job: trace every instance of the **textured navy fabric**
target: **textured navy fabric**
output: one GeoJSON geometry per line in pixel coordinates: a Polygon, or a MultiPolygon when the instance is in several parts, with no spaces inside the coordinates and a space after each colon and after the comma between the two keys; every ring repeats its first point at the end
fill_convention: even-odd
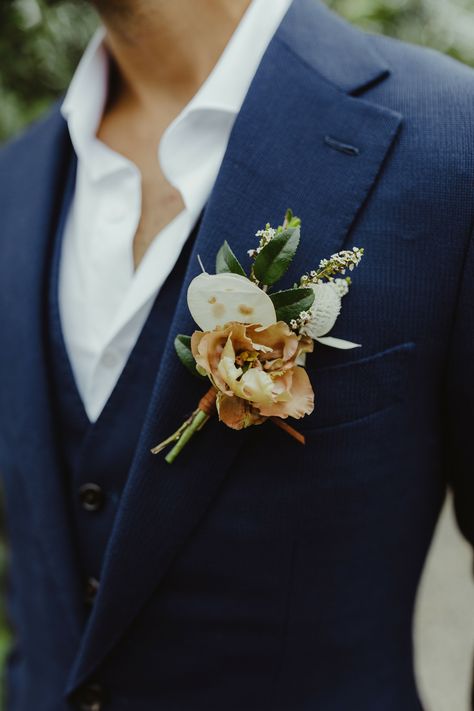
{"type": "Polygon", "coordinates": [[[167,331],[165,315],[176,305],[189,254],[197,228],[194,229],[173,271],[173,277],[166,281],[155,300],[148,318],[113,391],[96,422],[90,423],[78,391],[66,349],[61,327],[58,294],[60,254],[65,221],[74,191],[76,159],[73,155],[66,185],[55,238],[49,289],[48,326],[49,345],[48,362],[52,387],[52,405],[57,425],[57,443],[62,456],[74,539],[85,591],[89,577],[99,580],[104,553],[109,539],[120,498],[134,454],[156,374],[166,341],[167,331]],[[79,494],[81,487],[91,483],[101,488],[104,499],[100,506],[100,513],[84,509],[79,494]]]}
{"type": "Polygon", "coordinates": [[[101,586],[89,615],[84,614],[83,581],[67,488],[70,478],[58,442],[62,435],[55,415],[49,351],[48,278],[53,258],[55,230],[72,158],[66,128],[58,110],[2,151],[0,159],[0,334],[0,455],[12,552],[11,616],[17,631],[17,647],[11,658],[9,711],[68,711],[89,682],[101,684],[110,711],[272,710],[281,711],[414,711],[421,708],[413,673],[412,618],[417,586],[447,486],[453,487],[459,523],[467,539],[474,544],[472,459],[469,438],[473,416],[474,317],[472,228],[474,216],[474,72],[439,54],[354,30],[315,0],[295,0],[264,56],[237,118],[218,177],[206,207],[183,277],[170,277],[181,288],[176,302],[161,306],[157,338],[165,340],[125,483],[106,448],[119,444],[133,407],[117,401],[114,414],[123,424],[96,455],[105,487],[120,494],[106,543],[99,541],[101,586]],[[254,232],[267,221],[277,224],[288,205],[303,219],[302,244],[287,276],[288,285],[335,250],[356,244],[367,250],[333,334],[363,344],[356,352],[317,348],[307,363],[316,394],[316,412],[299,423],[308,440],[304,449],[269,424],[237,433],[212,420],[171,467],[148,451],[178,425],[202,395],[203,383],[187,374],[173,352],[174,335],[194,330],[186,303],[187,284],[198,272],[197,254],[211,271],[217,249],[226,238],[244,263],[254,232]]]}

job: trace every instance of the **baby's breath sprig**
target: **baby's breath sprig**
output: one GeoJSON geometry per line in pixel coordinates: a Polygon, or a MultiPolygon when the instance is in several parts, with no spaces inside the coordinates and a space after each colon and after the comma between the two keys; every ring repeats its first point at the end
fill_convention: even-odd
{"type": "Polygon", "coordinates": [[[288,209],[285,214],[283,224],[274,229],[270,223],[266,223],[265,228],[257,231],[255,236],[259,239],[258,247],[248,250],[248,254],[252,261],[250,273],[250,280],[266,292],[285,273],[297,249],[299,242],[301,220],[288,209]]]}
{"type": "Polygon", "coordinates": [[[298,334],[302,328],[310,322],[313,316],[313,311],[312,313],[311,309],[307,311],[301,311],[296,319],[291,319],[290,326],[293,331],[298,334]]]}
{"type": "Polygon", "coordinates": [[[268,222],[264,229],[258,230],[255,235],[255,236],[259,238],[259,245],[255,249],[251,249],[247,252],[250,258],[254,258],[260,253],[265,246],[267,246],[277,233],[277,230],[271,227],[271,226],[268,222]]]}
{"type": "MultiPolygon", "coordinates": [[[[300,280],[300,286],[304,287],[312,283],[314,284],[319,283],[325,279],[333,282],[335,275],[340,274],[344,275],[347,270],[351,271],[358,266],[364,253],[364,248],[353,247],[353,250],[344,250],[334,254],[328,259],[321,259],[318,270],[313,270],[308,273],[303,275],[300,280]]],[[[346,277],[347,284],[350,285],[350,277],[346,277]]]]}
{"type": "Polygon", "coordinates": [[[270,223],[266,223],[265,228],[257,231],[255,235],[259,240],[259,244],[256,248],[248,250],[247,253],[249,257],[254,258],[261,252],[264,247],[268,245],[277,234],[288,228],[295,228],[301,226],[301,219],[293,215],[292,211],[288,209],[285,214],[283,224],[278,226],[276,229],[271,227],[270,223]]]}

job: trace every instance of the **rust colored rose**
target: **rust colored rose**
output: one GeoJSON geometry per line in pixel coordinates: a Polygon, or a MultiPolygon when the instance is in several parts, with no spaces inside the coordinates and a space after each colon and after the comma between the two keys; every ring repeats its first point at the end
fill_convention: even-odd
{"type": "Polygon", "coordinates": [[[220,419],[231,428],[238,429],[263,422],[267,417],[292,417],[298,419],[312,412],[314,407],[314,395],[310,381],[304,368],[296,364],[300,353],[312,351],[313,343],[310,338],[298,337],[285,322],[280,321],[265,328],[255,324],[248,325],[232,321],[221,328],[206,332],[194,331],[191,342],[192,352],[200,372],[207,375],[217,390],[217,406],[220,419]]]}

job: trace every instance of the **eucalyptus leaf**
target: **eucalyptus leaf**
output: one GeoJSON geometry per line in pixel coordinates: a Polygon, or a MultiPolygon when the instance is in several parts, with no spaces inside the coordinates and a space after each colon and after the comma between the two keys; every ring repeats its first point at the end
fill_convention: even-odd
{"type": "Polygon", "coordinates": [[[246,276],[245,272],[243,268],[235,255],[227,241],[224,241],[216,256],[216,273],[219,274],[228,272],[238,274],[242,276],[246,276]]]}
{"type": "Polygon", "coordinates": [[[176,336],[174,343],[175,349],[178,356],[185,367],[196,377],[202,377],[196,369],[196,362],[191,350],[191,336],[180,334],[176,336]]]}
{"type": "Polygon", "coordinates": [[[256,257],[253,268],[255,276],[260,283],[267,286],[271,286],[283,276],[287,270],[297,250],[300,238],[300,227],[285,229],[275,235],[271,241],[266,245],[256,257]]]}
{"type": "Polygon", "coordinates": [[[289,324],[292,319],[297,319],[301,311],[306,311],[310,309],[314,301],[315,296],[314,291],[310,288],[295,288],[269,294],[275,308],[277,320],[285,322],[289,324]]]}

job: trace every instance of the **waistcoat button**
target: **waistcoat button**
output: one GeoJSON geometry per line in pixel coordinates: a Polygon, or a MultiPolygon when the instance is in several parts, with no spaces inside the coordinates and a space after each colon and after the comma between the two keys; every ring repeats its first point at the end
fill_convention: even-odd
{"type": "Polygon", "coordinates": [[[102,508],[104,501],[104,494],[100,486],[94,483],[86,483],[79,488],[79,498],[84,509],[91,512],[100,510],[102,508]]]}
{"type": "Polygon", "coordinates": [[[74,699],[76,708],[80,711],[102,711],[104,700],[104,696],[102,686],[96,683],[91,683],[79,689],[74,699]]]}
{"type": "Polygon", "coordinates": [[[99,581],[93,577],[89,577],[86,584],[85,593],[85,603],[91,605],[94,601],[99,588],[99,581]]]}

